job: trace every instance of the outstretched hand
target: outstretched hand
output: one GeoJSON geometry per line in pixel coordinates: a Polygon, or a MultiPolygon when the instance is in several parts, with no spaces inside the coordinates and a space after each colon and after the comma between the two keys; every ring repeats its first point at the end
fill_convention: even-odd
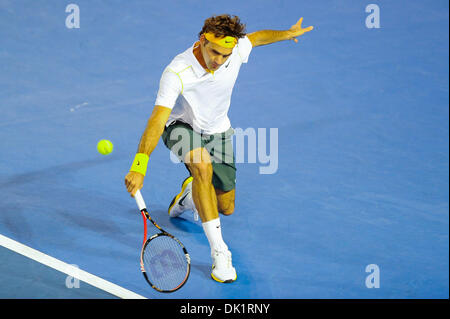
{"type": "Polygon", "coordinates": [[[298,39],[296,37],[300,36],[307,32],[311,31],[315,27],[311,26],[310,26],[306,28],[302,28],[301,23],[302,25],[303,17],[299,19],[297,23],[290,28],[289,31],[291,35],[291,39],[297,43],[298,43],[298,39]]]}

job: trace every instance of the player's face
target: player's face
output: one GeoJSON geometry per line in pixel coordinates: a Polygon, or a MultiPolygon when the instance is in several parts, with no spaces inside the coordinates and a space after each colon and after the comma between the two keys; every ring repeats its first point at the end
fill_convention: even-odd
{"type": "Polygon", "coordinates": [[[207,41],[203,39],[201,47],[202,47],[202,51],[203,57],[207,66],[209,70],[215,71],[224,63],[225,63],[231,54],[233,49],[231,48],[224,48],[214,43],[207,41]]]}

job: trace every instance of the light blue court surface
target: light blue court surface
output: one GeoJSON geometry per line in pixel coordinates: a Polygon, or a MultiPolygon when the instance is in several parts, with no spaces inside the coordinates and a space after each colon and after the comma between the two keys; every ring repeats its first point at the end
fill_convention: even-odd
{"type": "MultiPolygon", "coordinates": [[[[0,234],[147,298],[449,298],[449,34],[448,1],[375,1],[380,9],[380,29],[367,29],[365,7],[374,1],[300,1],[264,0],[212,2],[187,0],[149,1],[72,1],[80,7],[80,29],[69,29],[65,27],[67,1],[0,1],[0,234]],[[223,235],[233,254],[238,280],[232,284],[219,284],[210,279],[209,247],[201,226],[189,213],[171,221],[165,211],[187,174],[183,164],[173,164],[162,142],[153,153],[142,193],[158,224],[181,239],[191,254],[193,268],[187,285],[173,294],[158,294],[148,286],[139,270],[139,251],[142,239],[142,221],[134,200],[127,193],[123,184],[154,103],[162,71],[174,56],[193,45],[206,17],[223,13],[237,14],[247,25],[248,32],[264,29],[287,29],[303,16],[305,26],[314,25],[315,29],[296,43],[290,41],[254,49],[235,86],[229,115],[234,128],[255,128],[278,129],[277,171],[273,174],[259,174],[262,162],[238,164],[236,211],[231,217],[222,217],[223,235]],[[377,264],[380,274],[380,288],[366,288],[366,265],[377,264]],[[103,138],[114,142],[114,153],[104,157],[96,152],[96,143],[103,138]]],[[[82,282],[77,290],[65,287],[66,275],[0,246],[0,298],[116,298],[110,294],[82,282]]]]}

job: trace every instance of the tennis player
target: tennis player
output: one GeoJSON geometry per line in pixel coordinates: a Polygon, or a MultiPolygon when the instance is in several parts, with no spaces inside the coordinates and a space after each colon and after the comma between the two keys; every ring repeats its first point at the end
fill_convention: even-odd
{"type": "Polygon", "coordinates": [[[245,25],[241,23],[239,17],[225,14],[206,19],[195,43],[185,51],[175,57],[163,72],[154,108],[139,144],[138,150],[129,172],[125,178],[125,184],[132,197],[137,190],[142,188],[149,158],[161,136],[164,143],[186,166],[190,174],[182,183],[181,190],[174,198],[168,208],[169,215],[174,218],[189,210],[200,216],[205,234],[211,247],[212,267],[211,277],[218,282],[226,283],[235,281],[238,275],[232,264],[232,255],[222,236],[219,214],[231,215],[235,208],[235,193],[236,173],[231,138],[234,133],[227,115],[233,88],[242,64],[247,62],[253,47],[265,45],[284,40],[292,40],[298,42],[297,37],[311,31],[313,27],[302,28],[302,18],[288,30],[283,31],[265,30],[245,34],[245,25]]]}

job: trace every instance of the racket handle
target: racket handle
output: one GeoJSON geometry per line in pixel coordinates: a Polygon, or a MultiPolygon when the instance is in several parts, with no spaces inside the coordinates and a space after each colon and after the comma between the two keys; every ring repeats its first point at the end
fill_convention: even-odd
{"type": "Polygon", "coordinates": [[[138,206],[140,210],[146,209],[146,205],[142,196],[140,190],[137,190],[134,197],[136,201],[137,205],[138,206]]]}

